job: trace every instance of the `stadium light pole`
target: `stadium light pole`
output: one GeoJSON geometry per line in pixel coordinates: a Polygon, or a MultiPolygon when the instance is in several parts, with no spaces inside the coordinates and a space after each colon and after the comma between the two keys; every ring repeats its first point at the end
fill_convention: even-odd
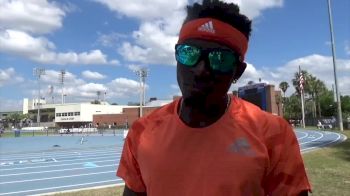
{"type": "Polygon", "coordinates": [[[145,99],[144,95],[145,97],[145,81],[148,75],[148,70],[144,67],[142,68],[140,68],[135,71],[135,73],[139,76],[140,82],[140,117],[144,116],[143,115],[143,106],[145,102],[144,99],[145,99]]]}
{"type": "Polygon", "coordinates": [[[64,99],[65,94],[64,96],[64,83],[65,75],[66,73],[64,69],[62,69],[60,73],[60,77],[59,80],[60,78],[61,88],[62,88],[61,91],[61,104],[64,104],[65,100],[64,99]]]}
{"type": "Polygon", "coordinates": [[[45,69],[43,68],[34,68],[33,71],[33,75],[37,77],[38,83],[38,94],[37,111],[37,123],[39,128],[40,126],[40,108],[41,104],[40,102],[41,98],[40,91],[40,80],[41,76],[45,74],[45,69]]]}
{"type": "Polygon", "coordinates": [[[331,38],[332,51],[333,63],[334,76],[335,84],[336,95],[337,103],[337,107],[338,119],[339,127],[340,131],[343,131],[343,126],[342,113],[340,96],[338,84],[337,75],[336,57],[336,53],[334,39],[333,24],[332,20],[331,4],[330,0],[328,0],[328,7],[329,23],[331,38]]]}

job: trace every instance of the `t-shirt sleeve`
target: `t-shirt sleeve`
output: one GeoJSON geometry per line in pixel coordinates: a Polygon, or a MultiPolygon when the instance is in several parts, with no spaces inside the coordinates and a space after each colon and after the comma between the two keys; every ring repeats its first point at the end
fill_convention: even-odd
{"type": "Polygon", "coordinates": [[[263,183],[266,194],[270,196],[290,195],[293,196],[297,195],[301,192],[307,190],[311,192],[311,188],[305,169],[298,142],[295,134],[291,127],[287,122],[280,118],[277,118],[278,123],[275,123],[274,130],[269,129],[270,133],[266,140],[270,161],[269,167],[265,176],[263,183]]]}
{"type": "Polygon", "coordinates": [[[146,192],[146,188],[140,171],[139,165],[135,157],[135,153],[134,150],[136,149],[136,145],[133,141],[133,137],[135,137],[135,136],[134,132],[136,131],[130,129],[128,135],[125,140],[121,157],[118,169],[117,170],[117,176],[121,177],[125,182],[126,185],[132,190],[136,192],[146,192]]]}

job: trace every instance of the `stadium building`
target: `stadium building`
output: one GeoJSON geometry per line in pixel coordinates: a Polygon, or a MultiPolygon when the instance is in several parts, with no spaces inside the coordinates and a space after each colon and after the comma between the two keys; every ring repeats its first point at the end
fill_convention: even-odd
{"type": "MultiPolygon", "coordinates": [[[[29,114],[30,121],[28,122],[28,126],[35,127],[52,127],[69,128],[92,127],[101,127],[108,128],[120,126],[124,126],[132,123],[139,118],[140,112],[140,106],[118,105],[111,105],[106,102],[94,103],[75,103],[53,104],[47,104],[45,100],[29,99],[25,98],[23,102],[23,114],[29,114]],[[38,111],[40,115],[40,123],[37,123],[38,111]]],[[[158,100],[153,98],[146,105],[142,107],[143,115],[146,115],[163,105],[171,102],[173,100],[158,100]]]]}
{"type": "MultiPolygon", "coordinates": [[[[106,102],[69,103],[57,104],[48,104],[43,98],[42,100],[34,99],[30,100],[25,98],[23,102],[23,114],[29,114],[29,119],[23,126],[38,127],[78,128],[92,127],[97,128],[127,127],[140,117],[140,107],[137,105],[132,106],[128,105],[111,105],[106,102]],[[37,123],[38,110],[40,113],[40,121],[37,123]]],[[[269,85],[264,83],[260,83],[256,84],[251,84],[238,88],[238,91],[233,92],[233,94],[256,105],[261,108],[261,109],[279,116],[283,116],[281,91],[276,91],[273,85],[269,85]]],[[[151,98],[142,109],[143,116],[148,114],[160,107],[171,102],[180,97],[174,96],[172,100],[158,100],[155,98],[151,98]]],[[[2,116],[3,118],[8,114],[3,112],[2,116]]]]}

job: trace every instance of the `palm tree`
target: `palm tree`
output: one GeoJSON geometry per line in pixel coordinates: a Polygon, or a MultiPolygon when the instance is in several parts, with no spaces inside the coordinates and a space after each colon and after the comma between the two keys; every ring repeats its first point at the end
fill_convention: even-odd
{"type": "MultiPolygon", "coordinates": [[[[299,72],[295,72],[294,77],[292,80],[292,83],[295,88],[297,94],[299,95],[301,94],[300,90],[299,81],[299,72]]],[[[308,89],[308,88],[307,84],[306,84],[309,79],[309,75],[310,76],[308,72],[304,70],[301,70],[301,72],[304,78],[304,83],[303,88],[305,93],[308,89]]]]}
{"type": "Polygon", "coordinates": [[[280,116],[280,103],[282,102],[283,105],[282,98],[280,95],[281,94],[275,94],[275,100],[277,107],[278,111],[277,112],[278,116],[280,116]]]}
{"type": "Polygon", "coordinates": [[[289,87],[289,86],[288,82],[284,81],[279,84],[279,88],[281,89],[283,93],[283,97],[285,98],[285,93],[289,87]]]}
{"type": "Polygon", "coordinates": [[[282,90],[283,94],[282,105],[282,109],[284,113],[284,105],[286,97],[285,98],[285,94],[286,90],[290,87],[289,86],[288,82],[284,81],[279,84],[279,88],[282,90]]]}
{"type": "MultiPolygon", "coordinates": [[[[305,95],[312,101],[312,107],[311,105],[312,111],[312,115],[315,119],[317,112],[319,117],[321,113],[320,111],[321,107],[319,105],[319,99],[320,95],[324,93],[326,89],[324,82],[320,80],[311,74],[304,70],[301,71],[304,77],[304,83],[303,87],[305,95]],[[318,113],[316,110],[316,104],[318,107],[318,113]]],[[[293,86],[295,87],[296,91],[296,93],[300,95],[299,77],[299,73],[297,71],[294,75],[294,79],[292,79],[293,86]]]]}

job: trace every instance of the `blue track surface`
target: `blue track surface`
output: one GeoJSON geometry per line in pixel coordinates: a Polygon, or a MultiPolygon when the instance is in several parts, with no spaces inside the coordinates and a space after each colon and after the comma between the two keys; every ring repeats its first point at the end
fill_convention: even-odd
{"type": "MultiPolygon", "coordinates": [[[[115,174],[118,166],[123,144],[123,135],[117,135],[115,136],[88,136],[83,138],[80,136],[22,137],[18,138],[0,138],[0,195],[32,195],[83,188],[106,185],[114,185],[123,183],[122,179],[117,178],[115,174]]],[[[340,134],[326,131],[306,131],[296,130],[296,134],[303,153],[314,150],[323,146],[330,145],[344,141],[346,137],[340,134]]]]}

